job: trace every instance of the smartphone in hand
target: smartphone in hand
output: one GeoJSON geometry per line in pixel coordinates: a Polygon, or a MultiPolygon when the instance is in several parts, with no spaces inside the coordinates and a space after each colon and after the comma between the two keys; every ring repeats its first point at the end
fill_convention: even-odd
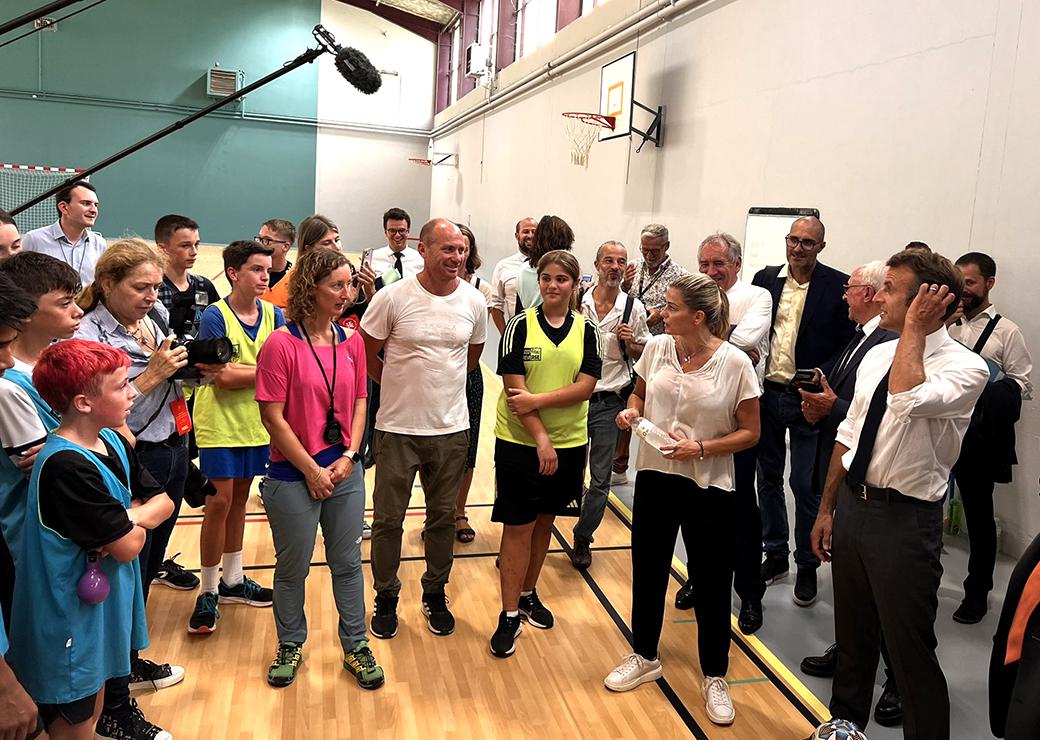
{"type": "Polygon", "coordinates": [[[818,368],[810,369],[797,369],[791,381],[791,385],[801,390],[812,393],[819,393],[823,391],[821,380],[821,372],[818,368]]]}

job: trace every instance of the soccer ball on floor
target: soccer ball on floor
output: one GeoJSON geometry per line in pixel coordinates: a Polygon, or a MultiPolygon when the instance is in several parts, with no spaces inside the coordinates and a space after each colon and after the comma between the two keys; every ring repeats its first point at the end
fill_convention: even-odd
{"type": "Polygon", "coordinates": [[[868,740],[866,736],[859,729],[856,724],[845,720],[837,719],[833,719],[824,723],[817,728],[808,740],[868,740]]]}

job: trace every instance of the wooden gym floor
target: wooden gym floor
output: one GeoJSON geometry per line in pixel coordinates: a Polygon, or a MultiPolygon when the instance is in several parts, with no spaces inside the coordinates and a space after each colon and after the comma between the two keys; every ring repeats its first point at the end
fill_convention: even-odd
{"type": "MultiPolygon", "coordinates": [[[[790,740],[807,737],[825,708],[757,639],[743,637],[734,626],[729,675],[737,721],[729,728],[714,727],[705,714],[696,657],[696,626],[692,612],[675,611],[670,588],[661,645],[664,679],[620,695],[606,690],[602,679],[630,650],[631,581],[629,511],[614,497],[595,542],[593,567],[584,575],[573,569],[568,559],[574,519],[559,519],[538,591],[557,619],[551,631],[525,627],[512,658],[493,657],[487,647],[500,610],[498,575],[495,564],[501,528],[489,521],[493,496],[493,421],[500,380],[485,366],[485,393],[479,457],[469,505],[470,521],[478,536],[472,544],[456,544],[456,558],[447,592],[458,627],[453,635],[439,638],[428,631],[420,609],[420,579],[424,566],[420,536],[423,523],[422,492],[417,482],[402,546],[400,631],[393,640],[371,639],[372,649],[387,675],[384,687],[366,692],[342,669],[335,610],[321,540],[316,543],[307,595],[309,635],[297,681],[289,688],[273,689],[265,681],[277,642],[271,610],[238,605],[223,605],[217,631],[204,637],[187,634],[186,625],[197,594],[153,587],[148,608],[151,646],[144,657],[185,666],[186,678],[180,686],[137,696],[148,717],[178,738],[248,738],[443,737],[561,736],[566,737],[676,737],[790,740]]],[[[260,502],[254,495],[248,507],[244,558],[248,575],[267,587],[273,583],[274,552],[270,533],[260,502]]],[[[184,506],[168,550],[187,568],[198,569],[198,536],[202,512],[184,506]]],[[[196,271],[212,276],[219,272],[219,250],[206,250],[196,271]]],[[[368,541],[363,542],[368,618],[373,604],[368,541]]],[[[368,519],[375,471],[367,471],[368,519]]],[[[675,560],[674,586],[682,582],[682,564],[675,560]]],[[[226,293],[226,283],[220,278],[217,290],[226,293]]]]}

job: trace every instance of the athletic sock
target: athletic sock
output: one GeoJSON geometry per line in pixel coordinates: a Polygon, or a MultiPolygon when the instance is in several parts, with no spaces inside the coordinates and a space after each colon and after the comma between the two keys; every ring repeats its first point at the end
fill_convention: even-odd
{"type": "Polygon", "coordinates": [[[215,566],[202,566],[200,576],[201,584],[200,589],[202,593],[218,593],[218,582],[220,570],[220,565],[215,566]]]}
{"type": "Polygon", "coordinates": [[[233,587],[237,586],[243,582],[242,556],[243,552],[240,550],[236,552],[225,552],[223,556],[223,580],[226,586],[233,587]]]}
{"type": "Polygon", "coordinates": [[[519,616],[519,611],[517,610],[513,610],[515,611],[506,611],[505,613],[507,617],[511,618],[515,618],[519,616]]]}
{"type": "Polygon", "coordinates": [[[520,598],[524,598],[529,596],[533,593],[533,589],[529,591],[521,591],[520,596],[520,598]]]}

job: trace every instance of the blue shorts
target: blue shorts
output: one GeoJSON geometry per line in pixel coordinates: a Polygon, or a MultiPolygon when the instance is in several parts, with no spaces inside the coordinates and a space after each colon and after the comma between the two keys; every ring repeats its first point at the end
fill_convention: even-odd
{"type": "Polygon", "coordinates": [[[266,474],[269,458],[269,445],[264,445],[253,447],[235,447],[199,448],[199,466],[202,473],[210,479],[243,478],[250,478],[266,474]]]}

